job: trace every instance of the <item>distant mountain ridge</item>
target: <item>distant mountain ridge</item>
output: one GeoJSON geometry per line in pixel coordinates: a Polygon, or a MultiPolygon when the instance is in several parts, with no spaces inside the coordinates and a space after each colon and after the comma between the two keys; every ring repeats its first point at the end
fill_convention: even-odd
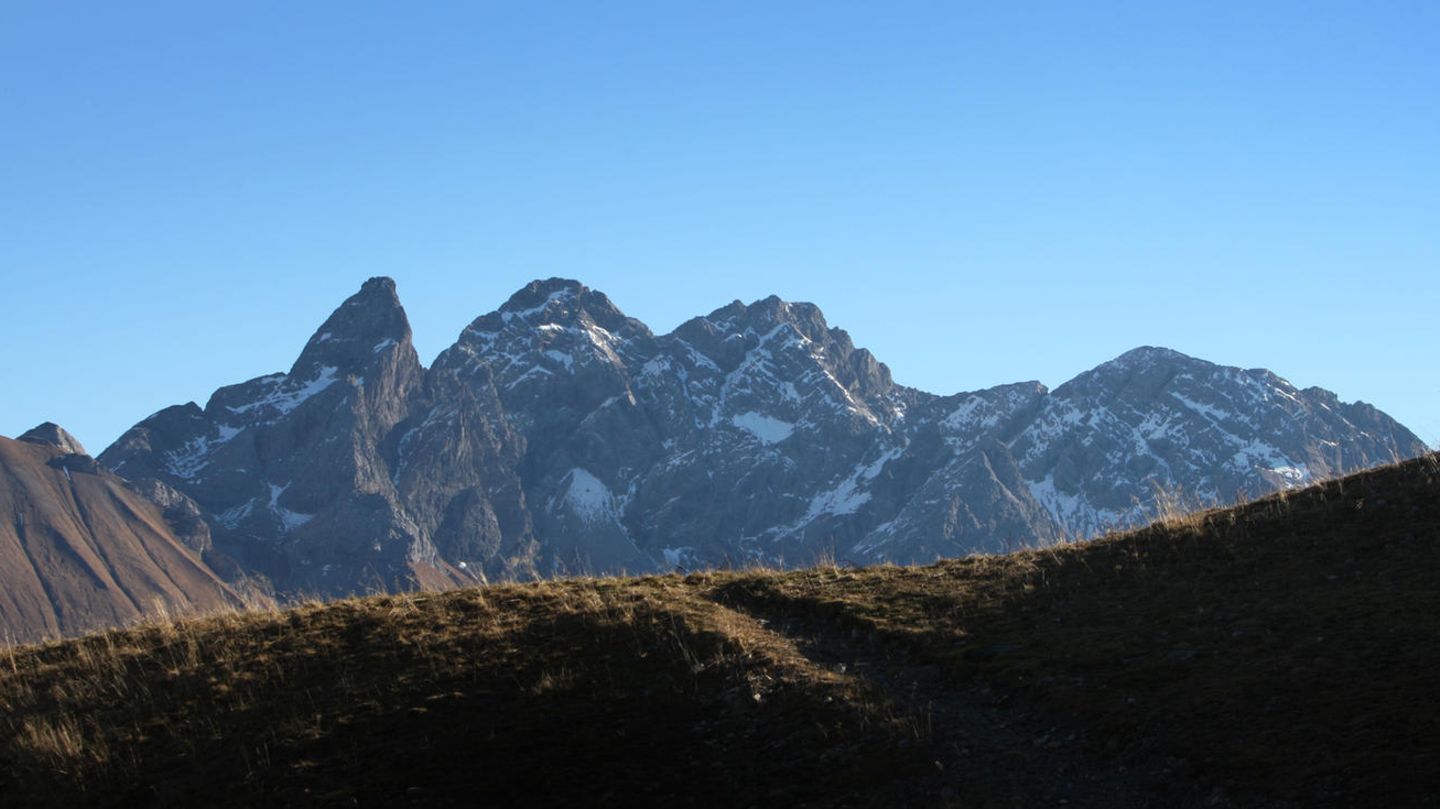
{"type": "Polygon", "coordinates": [[[1223,367],[1162,348],[1137,348],[1050,391],[1036,381],[941,397],[894,383],[887,368],[811,305],[770,298],[747,305],[737,301],[661,336],[621,312],[604,294],[565,278],[535,281],[468,326],[428,369],[419,362],[393,281],[374,277],[338,308],[312,336],[289,371],[219,389],[203,408],[193,403],[168,408],[138,423],[102,454],[99,461],[127,478],[159,482],[195,501],[222,552],[285,592],[332,594],[572,572],[640,571],[748,563],[802,564],[823,556],[860,563],[922,561],[1085,535],[1143,521],[1153,512],[1157,488],[1219,503],[1419,454],[1426,448],[1410,431],[1369,405],[1344,403],[1322,388],[1298,389],[1268,371],[1223,367]]]}

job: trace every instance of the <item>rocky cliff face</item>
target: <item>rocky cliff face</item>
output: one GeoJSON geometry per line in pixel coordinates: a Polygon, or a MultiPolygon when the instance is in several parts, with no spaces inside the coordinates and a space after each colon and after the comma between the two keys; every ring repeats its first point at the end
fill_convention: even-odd
{"type": "Polygon", "coordinates": [[[496,572],[509,572],[505,552],[525,551],[531,530],[514,469],[521,444],[501,415],[493,387],[483,380],[462,389],[450,375],[425,372],[414,351],[409,324],[389,279],[371,279],[320,326],[289,371],[217,390],[203,409],[193,404],[168,408],[138,424],[102,454],[103,462],[125,477],[162,482],[192,497],[208,514],[215,543],[249,570],[265,575],[288,591],[323,595],[473,581],[472,574],[450,562],[479,546],[496,572]]]}
{"type": "Polygon", "coordinates": [[[748,305],[735,302],[657,337],[600,293],[568,280],[537,281],[470,325],[428,370],[419,363],[392,281],[372,278],[318,329],[289,371],[220,389],[205,406],[173,406],[136,425],[99,458],[122,475],[173,489],[197,504],[215,546],[286,591],[329,594],[555,573],[636,571],[758,562],[803,564],[818,558],[910,562],[1084,536],[1146,520],[1160,492],[1180,492],[1198,503],[1219,503],[1421,453],[1422,442],[1379,411],[1318,389],[1298,390],[1270,372],[1222,367],[1163,349],[1139,348],[1051,390],[1035,382],[943,397],[896,385],[885,366],[826,321],[816,306],[771,298],[748,305]]]}

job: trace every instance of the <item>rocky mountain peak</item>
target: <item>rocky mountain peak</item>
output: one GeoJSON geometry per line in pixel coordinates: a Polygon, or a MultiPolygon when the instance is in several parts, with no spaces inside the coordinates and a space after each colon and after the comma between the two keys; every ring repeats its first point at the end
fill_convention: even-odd
{"type": "Polygon", "coordinates": [[[436,583],[530,573],[704,566],[737,559],[804,561],[823,548],[851,560],[917,561],[1091,534],[1143,520],[1158,484],[1220,503],[1240,491],[1259,493],[1422,450],[1418,440],[1372,407],[1343,404],[1327,393],[1299,390],[1268,373],[1220,366],[1152,345],[1129,351],[1051,391],[1031,382],[942,398],[893,384],[888,369],[810,304],[769,297],[746,304],[736,301],[658,338],[599,292],[571,279],[534,280],[468,327],[427,371],[418,365],[392,282],[374,278],[329,317],[291,372],[217,390],[206,408],[171,408],[133,428],[102,460],[127,476],[155,477],[195,500],[213,530],[216,547],[285,587],[348,593],[379,570],[387,580],[431,576],[436,583]]]}
{"type": "Polygon", "coordinates": [[[89,455],[80,442],[66,430],[52,422],[45,422],[20,435],[17,440],[30,443],[54,446],[68,454],[81,455],[89,455]]]}
{"type": "Polygon", "coordinates": [[[1172,373],[1184,370],[1192,370],[1212,367],[1213,363],[1198,359],[1172,349],[1158,346],[1142,346],[1130,350],[1109,361],[1103,363],[1085,373],[1110,379],[1139,374],[1172,373]]]}
{"type": "Polygon", "coordinates": [[[463,378],[494,376],[496,386],[506,399],[554,394],[558,387],[569,390],[577,376],[606,390],[604,398],[626,388],[627,368],[645,354],[653,335],[643,323],[625,315],[604,294],[570,279],[554,278],[530,282],[498,309],[476,319],[462,333],[458,341],[436,359],[435,368],[440,374],[456,373],[463,378]]]}
{"type": "Polygon", "coordinates": [[[1140,346],[1080,374],[1056,388],[1054,394],[1061,398],[1096,395],[1110,396],[1125,392],[1144,397],[1153,395],[1178,375],[1185,373],[1202,375],[1215,367],[1212,363],[1197,359],[1168,348],[1152,346],[1140,346]]]}
{"type": "Polygon", "coordinates": [[[816,339],[829,330],[824,314],[816,304],[805,302],[790,302],[773,295],[751,305],[750,311],[763,317],[770,322],[784,322],[792,325],[809,339],[816,339]]]}
{"type": "Polygon", "coordinates": [[[563,300],[572,300],[582,296],[590,290],[578,280],[555,277],[547,279],[536,279],[511,295],[509,299],[499,308],[498,312],[522,315],[544,311],[550,303],[563,300]]]}
{"type": "Polygon", "coordinates": [[[747,305],[738,300],[712,312],[707,316],[687,322],[681,329],[692,329],[702,325],[709,331],[725,335],[752,332],[762,335],[772,331],[778,325],[789,325],[808,340],[822,340],[828,329],[824,316],[819,307],[811,303],[785,301],[775,294],[747,305]]]}
{"type": "Polygon", "coordinates": [[[1105,365],[1132,366],[1149,366],[1159,364],[1181,364],[1199,361],[1179,351],[1164,347],[1147,345],[1138,347],[1127,351],[1105,365]]]}
{"type": "Polygon", "coordinates": [[[823,313],[817,305],[807,302],[789,302],[772,295],[747,307],[747,316],[759,326],[786,325],[794,329],[804,340],[814,360],[827,368],[828,372],[845,388],[867,399],[884,396],[892,390],[893,383],[889,369],[864,348],[856,348],[848,332],[840,328],[829,326],[823,313]]]}
{"type": "Polygon", "coordinates": [[[385,277],[375,277],[366,281],[358,292],[346,299],[314,333],[290,371],[290,375],[308,375],[319,367],[337,368],[343,371],[358,372],[372,364],[379,357],[400,346],[409,346],[411,339],[411,328],[392,279],[385,277]]]}
{"type": "Polygon", "coordinates": [[[597,325],[617,336],[626,339],[639,336],[650,337],[650,331],[643,323],[628,317],[603,293],[570,279],[552,278],[533,281],[515,293],[496,311],[477,319],[470,329],[483,333],[495,333],[507,327],[573,326],[587,324],[597,325]]]}

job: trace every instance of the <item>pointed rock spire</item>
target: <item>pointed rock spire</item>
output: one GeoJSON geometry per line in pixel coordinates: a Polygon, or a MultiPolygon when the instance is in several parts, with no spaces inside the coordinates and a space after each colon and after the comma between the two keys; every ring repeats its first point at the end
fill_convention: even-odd
{"type": "Polygon", "coordinates": [[[374,277],[366,281],[359,290],[337,308],[311,338],[290,371],[292,376],[299,372],[302,376],[320,366],[334,367],[347,372],[367,367],[378,356],[399,345],[408,345],[411,339],[411,329],[405,312],[398,297],[394,281],[387,277],[374,277]]]}

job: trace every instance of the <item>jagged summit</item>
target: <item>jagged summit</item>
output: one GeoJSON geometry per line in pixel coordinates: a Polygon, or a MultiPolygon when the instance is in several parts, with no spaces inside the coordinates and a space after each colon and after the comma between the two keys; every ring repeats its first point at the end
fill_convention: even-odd
{"type": "Polygon", "coordinates": [[[628,317],[603,293],[572,279],[551,278],[531,282],[511,296],[499,309],[478,318],[462,334],[462,342],[468,334],[480,336],[497,334],[509,327],[518,329],[555,325],[566,326],[592,324],[627,337],[650,336],[649,328],[639,321],[628,317]]]}
{"type": "Polygon", "coordinates": [[[366,280],[362,285],[359,295],[384,295],[390,298],[397,298],[396,285],[393,279],[387,276],[375,276],[366,280]]]}
{"type": "Polygon", "coordinates": [[[205,408],[170,408],[134,427],[101,460],[127,476],[157,478],[205,508],[217,545],[286,588],[338,594],[366,588],[368,582],[443,584],[496,576],[695,567],[741,561],[804,563],[822,552],[854,561],[920,561],[1098,532],[1146,520],[1158,486],[1227,502],[1239,491],[1256,494],[1424,451],[1417,438],[1372,407],[1344,404],[1326,391],[1297,389],[1270,373],[1223,367],[1154,345],[1133,349],[1051,390],[1030,382],[941,397],[895,384],[886,366],[827,320],[817,305],[769,296],[747,304],[736,300],[658,337],[600,292],[570,278],[535,280],[468,325],[428,370],[415,359],[407,320],[391,280],[376,277],[343,303],[314,334],[291,371],[220,389],[205,408]]]}
{"type": "Polygon", "coordinates": [[[644,323],[625,315],[606,295],[571,279],[553,278],[533,281],[510,297],[500,308],[476,319],[463,331],[455,344],[441,353],[434,363],[435,373],[467,380],[472,387],[494,385],[507,405],[558,394],[579,397],[573,403],[564,398],[551,402],[557,406],[587,407],[616,395],[628,395],[630,367],[649,352],[654,337],[644,323]]]}
{"type": "Polygon", "coordinates": [[[669,337],[701,349],[727,372],[744,362],[758,347],[765,351],[788,346],[824,367],[824,371],[848,392],[866,398],[887,396],[895,388],[888,367],[881,363],[866,349],[856,348],[846,330],[829,326],[821,309],[813,303],[785,301],[774,294],[746,305],[737,300],[702,317],[683,322],[669,337]]]}
{"type": "Polygon", "coordinates": [[[555,277],[545,279],[536,279],[511,295],[503,305],[499,307],[499,311],[512,313],[541,308],[550,301],[563,297],[577,297],[589,292],[589,288],[577,280],[555,277]]]}
{"type": "Polygon", "coordinates": [[[289,373],[272,374],[216,390],[202,411],[192,406],[167,408],[133,427],[102,455],[103,462],[130,479],[156,479],[194,499],[205,512],[217,545],[248,564],[251,570],[317,592],[333,590],[332,578],[350,589],[362,575],[382,580],[409,575],[407,553],[434,554],[413,542],[415,528],[394,516],[400,509],[385,444],[396,425],[406,419],[422,394],[425,373],[410,342],[410,326],[390,278],[372,278],[345,300],[313,335],[289,373]],[[287,542],[304,552],[278,561],[272,547],[287,542]],[[325,575],[339,568],[338,556],[343,556],[349,569],[332,577],[325,575]],[[315,547],[306,539],[311,531],[325,538],[315,547]]]}
{"type": "Polygon", "coordinates": [[[1301,390],[1268,371],[1225,367],[1153,345],[1133,349],[1051,390],[1031,382],[942,397],[894,384],[887,368],[812,305],[772,297],[724,306],[658,337],[598,291],[571,279],[537,279],[470,324],[428,369],[420,364],[394,282],[373,277],[324,319],[290,370],[219,388],[204,406],[173,405],[137,423],[96,460],[56,424],[40,425],[11,446],[42,461],[52,494],[111,477],[162,508],[173,542],[228,564],[237,576],[265,578],[278,594],[339,594],[569,573],[638,572],[742,563],[806,564],[824,555],[853,562],[919,562],[1097,533],[1149,520],[1159,491],[1181,491],[1203,503],[1221,504],[1425,452],[1416,436],[1370,405],[1346,403],[1320,388],[1301,390]]]}
{"type": "Polygon", "coordinates": [[[83,445],[70,433],[55,423],[47,421],[27,431],[19,436],[17,440],[31,443],[55,446],[68,454],[83,455],[89,455],[83,445]]]}
{"type": "Polygon", "coordinates": [[[695,318],[682,325],[682,329],[707,322],[717,330],[727,332],[743,331],[748,328],[764,331],[779,324],[789,324],[808,339],[817,339],[829,328],[822,311],[815,304],[806,302],[789,302],[774,294],[746,305],[738,300],[713,311],[707,316],[695,318]]]}
{"type": "Polygon", "coordinates": [[[372,364],[378,356],[399,346],[409,346],[412,334],[407,316],[398,296],[394,281],[387,277],[375,277],[366,281],[358,292],[346,299],[315,332],[290,370],[290,375],[306,376],[323,367],[337,368],[341,371],[358,371],[372,364]]]}

